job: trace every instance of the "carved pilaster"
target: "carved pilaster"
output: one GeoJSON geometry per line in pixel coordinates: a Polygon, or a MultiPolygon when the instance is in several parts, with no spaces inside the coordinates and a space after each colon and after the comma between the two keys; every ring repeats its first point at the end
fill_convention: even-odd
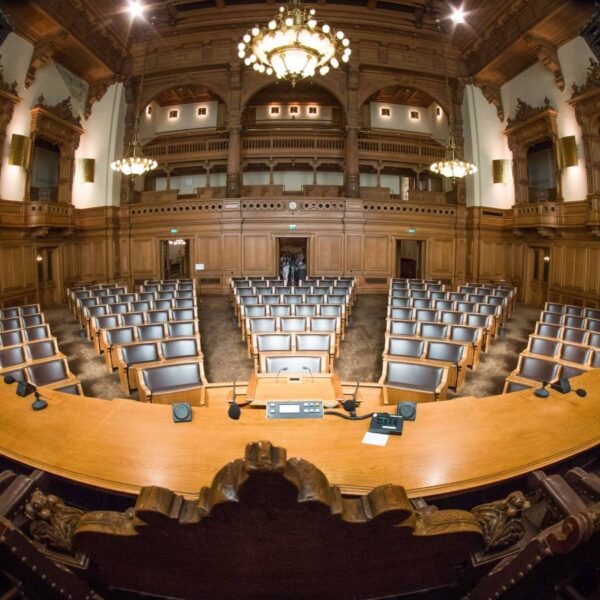
{"type": "Polygon", "coordinates": [[[35,46],[27,73],[25,79],[25,87],[29,88],[34,82],[36,71],[52,58],[54,54],[60,47],[68,37],[68,32],[64,30],[60,31],[40,40],[35,46]]]}
{"type": "Polygon", "coordinates": [[[560,91],[564,91],[565,87],[565,81],[558,55],[557,47],[546,40],[528,32],[523,38],[528,45],[535,51],[538,61],[554,75],[555,83],[560,91]]]}

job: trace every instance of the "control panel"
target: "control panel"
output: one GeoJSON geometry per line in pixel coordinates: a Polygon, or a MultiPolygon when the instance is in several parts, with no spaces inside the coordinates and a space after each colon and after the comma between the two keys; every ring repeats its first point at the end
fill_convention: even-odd
{"type": "Polygon", "coordinates": [[[319,400],[297,400],[295,401],[268,401],[266,405],[266,415],[267,419],[314,419],[323,418],[324,414],[323,407],[323,402],[319,400]]]}
{"type": "Polygon", "coordinates": [[[402,435],[404,417],[387,413],[376,413],[372,415],[369,431],[373,433],[392,435],[402,435]]]}

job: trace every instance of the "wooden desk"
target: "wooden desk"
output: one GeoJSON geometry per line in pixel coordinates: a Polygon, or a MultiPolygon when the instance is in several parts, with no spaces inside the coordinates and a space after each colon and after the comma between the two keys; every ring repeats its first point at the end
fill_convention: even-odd
{"type": "MultiPolygon", "coordinates": [[[[600,445],[600,370],[592,371],[572,380],[589,391],[586,399],[551,391],[548,399],[536,398],[529,390],[487,398],[468,398],[418,405],[417,421],[405,423],[403,436],[391,436],[385,448],[361,444],[369,421],[349,421],[333,417],[316,420],[267,421],[263,411],[244,407],[239,421],[231,421],[226,414],[232,385],[208,385],[206,407],[194,408],[192,423],[172,423],[171,406],[147,404],[128,400],[107,401],[49,391],[43,394],[50,406],[39,413],[30,409],[31,399],[16,397],[15,387],[0,383],[0,454],[20,462],[81,483],[117,492],[136,494],[142,486],[159,485],[193,498],[228,461],[243,457],[246,443],[265,439],[288,450],[288,457],[301,457],[313,463],[346,492],[365,493],[379,484],[394,483],[405,487],[410,497],[429,496],[462,492],[498,482],[530,472],[600,445]]],[[[362,386],[360,393],[365,404],[358,412],[368,412],[379,403],[382,388],[373,384],[362,386]]],[[[353,385],[346,385],[343,391],[352,393],[353,385]]]]}

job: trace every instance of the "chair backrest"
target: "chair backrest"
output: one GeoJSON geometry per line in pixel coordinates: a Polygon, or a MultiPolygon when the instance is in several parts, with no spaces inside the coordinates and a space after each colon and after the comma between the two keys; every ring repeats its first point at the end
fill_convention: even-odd
{"type": "Polygon", "coordinates": [[[150,302],[155,300],[156,299],[155,294],[154,292],[140,292],[138,295],[138,301],[143,302],[150,302]]]}
{"type": "Polygon", "coordinates": [[[506,389],[506,393],[508,393],[525,390],[526,389],[532,389],[532,387],[527,385],[510,381],[507,386],[506,389]]]}
{"type": "Polygon", "coordinates": [[[292,315],[292,311],[293,305],[275,304],[277,305],[269,305],[268,309],[268,314],[272,317],[287,317],[292,315]]]}
{"type": "Polygon", "coordinates": [[[174,304],[173,308],[194,308],[195,304],[193,298],[178,298],[174,300],[174,304]]]}
{"type": "Polygon", "coordinates": [[[557,313],[563,314],[565,307],[563,304],[547,302],[545,305],[544,310],[548,312],[557,313]]]}
{"type": "Polygon", "coordinates": [[[590,367],[594,368],[600,368],[600,351],[597,350],[593,352],[593,354],[590,367]]]}
{"type": "Polygon", "coordinates": [[[570,315],[565,315],[563,322],[563,326],[578,328],[585,328],[587,324],[587,319],[583,318],[585,317],[570,315]]]}
{"type": "Polygon", "coordinates": [[[30,365],[26,369],[31,382],[37,386],[47,385],[62,380],[67,379],[69,375],[66,366],[66,361],[63,359],[57,359],[30,365]]]}
{"type": "Polygon", "coordinates": [[[292,351],[292,334],[283,334],[273,333],[271,334],[258,334],[256,338],[257,351],[261,352],[276,351],[292,351]]]}
{"type": "Polygon", "coordinates": [[[163,289],[162,291],[158,291],[158,298],[159,300],[174,299],[175,297],[175,291],[166,291],[163,289]]]}
{"type": "MultiPolygon", "coordinates": [[[[135,332],[136,328],[132,326],[120,327],[110,329],[106,329],[104,335],[107,343],[111,346],[126,344],[135,341],[135,332]]],[[[149,326],[140,326],[144,328],[149,326]]]]}
{"type": "Polygon", "coordinates": [[[588,338],[590,334],[587,330],[575,328],[568,327],[564,327],[562,333],[562,340],[569,342],[580,344],[587,344],[588,338]]]}
{"type": "Polygon", "coordinates": [[[266,316],[266,312],[267,308],[265,305],[253,305],[249,306],[245,306],[241,307],[241,311],[242,317],[262,317],[266,316]]]}
{"type": "Polygon", "coordinates": [[[462,312],[474,312],[475,310],[475,303],[471,302],[463,301],[458,301],[456,305],[456,310],[462,312]]]}
{"type": "Polygon", "coordinates": [[[413,301],[409,298],[392,298],[391,301],[391,307],[410,307],[412,302],[413,301]]]}
{"type": "Polygon", "coordinates": [[[341,317],[343,314],[344,307],[340,305],[322,304],[320,307],[320,315],[326,317],[324,316],[331,317],[341,317]]]}
{"type": "Polygon", "coordinates": [[[170,320],[169,310],[154,310],[146,312],[146,316],[148,323],[165,323],[170,320]]]}
{"type": "Polygon", "coordinates": [[[454,310],[454,302],[450,300],[444,300],[440,299],[435,301],[433,306],[438,310],[446,310],[450,311],[454,310]]]}
{"type": "Polygon", "coordinates": [[[19,311],[19,308],[15,307],[11,308],[0,309],[0,319],[5,319],[17,317],[23,314],[23,313],[19,311]]]}
{"type": "Polygon", "coordinates": [[[528,379],[530,379],[542,382],[548,382],[557,378],[560,367],[560,364],[550,361],[528,356],[520,356],[518,375],[528,379]]]}
{"type": "Polygon", "coordinates": [[[295,315],[297,316],[310,317],[318,315],[318,305],[312,304],[298,304],[295,308],[295,315]]]}
{"type": "MultiPolygon", "coordinates": [[[[84,308],[83,313],[90,318],[93,317],[103,316],[107,314],[109,310],[108,305],[103,304],[84,308]]],[[[42,324],[40,323],[31,323],[31,325],[38,324],[42,324]]]]}
{"type": "Polygon", "coordinates": [[[300,373],[304,372],[308,369],[313,373],[319,373],[325,371],[325,365],[321,356],[312,356],[289,355],[285,356],[266,357],[265,362],[265,373],[278,373],[283,370],[289,373],[300,373]]]}
{"type": "Polygon", "coordinates": [[[534,336],[529,337],[529,344],[528,348],[530,353],[551,357],[555,357],[561,343],[551,340],[534,336]]]}
{"type": "Polygon", "coordinates": [[[155,300],[152,305],[152,310],[169,310],[172,308],[174,300],[168,299],[165,299],[161,300],[155,300]]]}
{"type": "Polygon", "coordinates": [[[590,362],[591,356],[591,349],[583,346],[565,343],[563,344],[559,355],[562,360],[584,365],[590,362]]]}
{"type": "Polygon", "coordinates": [[[312,317],[310,320],[310,332],[330,332],[332,333],[337,332],[340,324],[339,317],[319,316],[321,317],[312,317]]]}
{"type": "Polygon", "coordinates": [[[58,355],[58,349],[56,345],[56,341],[52,338],[47,340],[43,340],[27,344],[27,349],[32,360],[37,360],[58,355]]]}
{"type": "Polygon", "coordinates": [[[176,322],[167,322],[167,330],[169,338],[182,337],[191,337],[197,334],[197,321],[180,321],[176,322]]]}
{"type": "Polygon", "coordinates": [[[448,326],[444,324],[432,323],[421,323],[420,328],[420,335],[425,338],[432,339],[443,339],[447,338],[448,334],[448,326]]]}
{"type": "Polygon", "coordinates": [[[389,361],[387,364],[387,375],[386,382],[392,384],[409,384],[416,387],[421,387],[425,389],[434,389],[441,383],[444,373],[444,369],[440,367],[415,363],[407,363],[395,361],[389,361]]]}
{"type": "Polygon", "coordinates": [[[425,347],[425,341],[417,339],[407,339],[390,337],[388,345],[388,353],[395,356],[400,356],[418,358],[422,357],[425,347]]]}
{"type": "Polygon", "coordinates": [[[584,312],[584,308],[582,307],[570,305],[566,305],[564,311],[566,315],[579,316],[579,317],[583,316],[584,312]]]}
{"type": "Polygon", "coordinates": [[[410,320],[414,319],[413,318],[414,312],[412,308],[392,307],[390,310],[390,319],[410,320]]]}
{"type": "Polygon", "coordinates": [[[302,332],[307,330],[308,321],[306,317],[282,317],[280,320],[280,327],[282,332],[302,332]]]}
{"type": "Polygon", "coordinates": [[[412,299],[412,304],[414,308],[425,309],[431,309],[433,305],[433,300],[429,299],[412,299]]]}
{"type": "Polygon", "coordinates": [[[589,331],[596,332],[600,332],[600,320],[594,319],[588,319],[587,322],[586,329],[589,331]]]}
{"type": "MultiPolygon", "coordinates": [[[[135,328],[137,332],[137,336],[139,340],[159,340],[165,338],[165,329],[163,323],[150,323],[152,324],[140,325],[135,328]]],[[[133,333],[133,327],[128,329],[131,329],[133,333]]]]}
{"type": "Polygon", "coordinates": [[[45,339],[50,337],[50,330],[49,325],[45,324],[26,328],[23,330],[24,336],[26,341],[32,341],[41,339],[45,339]]]}
{"type": "Polygon", "coordinates": [[[584,313],[583,317],[584,316],[589,319],[595,319],[600,320],[600,310],[588,308],[589,309],[585,309],[584,313]]]}
{"type": "Polygon", "coordinates": [[[121,314],[126,312],[130,312],[130,308],[128,303],[115,303],[110,305],[110,312],[113,314],[121,314]]]}
{"type": "Polygon", "coordinates": [[[152,362],[161,360],[158,350],[158,346],[157,342],[150,342],[128,344],[121,346],[121,355],[124,361],[127,365],[131,365],[146,362],[152,362]]]}
{"type": "Polygon", "coordinates": [[[262,303],[267,305],[280,304],[281,302],[281,296],[277,294],[265,294],[261,296],[261,301],[262,303]]]}
{"type": "Polygon", "coordinates": [[[435,310],[425,309],[417,309],[415,312],[415,320],[417,321],[436,322],[439,318],[439,312],[435,310]]]}
{"type": "Polygon", "coordinates": [[[471,344],[475,344],[477,342],[479,334],[479,329],[475,327],[465,326],[457,325],[459,326],[453,326],[451,327],[449,339],[453,341],[467,342],[471,344]]]}
{"type": "Polygon", "coordinates": [[[299,351],[316,351],[331,352],[333,351],[332,344],[332,336],[329,334],[307,333],[296,334],[296,349],[299,351]]]}
{"type": "Polygon", "coordinates": [[[595,333],[590,333],[588,340],[588,345],[594,348],[600,348],[600,333],[594,332],[595,333]]]}
{"type": "Polygon", "coordinates": [[[466,351],[466,347],[465,345],[442,341],[430,341],[427,347],[426,358],[430,360],[436,360],[459,364],[465,357],[466,351]]]}
{"type": "Polygon", "coordinates": [[[17,318],[0,319],[0,331],[8,331],[22,328],[23,324],[20,318],[16,317],[17,318]]]}
{"type": "Polygon", "coordinates": [[[277,329],[277,319],[273,317],[262,317],[258,318],[251,318],[247,319],[247,327],[248,331],[253,332],[275,332],[277,329]]]}
{"type": "Polygon", "coordinates": [[[301,304],[303,301],[303,297],[302,295],[290,294],[285,294],[287,295],[283,295],[283,303],[286,304],[301,304]]]}
{"type": "Polygon", "coordinates": [[[197,318],[196,309],[192,308],[184,308],[180,309],[174,308],[171,311],[171,320],[177,321],[192,320],[197,318]]]}
{"type": "Polygon", "coordinates": [[[562,313],[554,312],[548,312],[546,311],[541,313],[540,318],[540,322],[558,325],[562,325],[562,320],[564,316],[562,313]]]}
{"type": "Polygon", "coordinates": [[[14,346],[0,349],[0,368],[4,369],[9,367],[27,362],[28,358],[25,351],[25,347],[21,345],[22,346],[14,346]]]}
{"type": "Polygon", "coordinates": [[[121,323],[121,315],[104,315],[106,316],[96,317],[92,318],[92,325],[94,329],[98,330],[102,329],[106,329],[118,327],[121,323]]]}
{"type": "Polygon", "coordinates": [[[581,369],[568,365],[564,365],[561,369],[560,376],[569,379],[580,375],[586,372],[586,369],[581,369]]]}
{"type": "Polygon", "coordinates": [[[417,299],[424,299],[429,297],[429,293],[427,291],[423,290],[418,290],[414,288],[411,288],[411,294],[412,298],[417,299]]]}
{"type": "Polygon", "coordinates": [[[190,362],[188,363],[175,363],[149,367],[140,369],[144,382],[151,392],[162,392],[177,388],[184,386],[201,386],[202,384],[199,362],[190,362]]]}
{"type": "Polygon", "coordinates": [[[555,339],[559,339],[561,335],[562,331],[560,326],[554,325],[538,322],[535,331],[536,335],[549,338],[555,339]]]}
{"type": "Polygon", "coordinates": [[[441,311],[440,316],[440,321],[445,324],[463,324],[465,321],[465,314],[457,311],[441,311]]]}
{"type": "Polygon", "coordinates": [[[25,339],[23,330],[13,330],[6,332],[0,332],[0,346],[3,347],[15,345],[24,343],[25,339]]]}
{"type": "Polygon", "coordinates": [[[131,308],[132,312],[145,311],[151,310],[150,309],[150,301],[136,301],[131,303],[131,308]]]}
{"type": "Polygon", "coordinates": [[[395,335],[400,335],[413,336],[417,335],[418,327],[419,323],[412,321],[391,321],[389,329],[390,334],[395,335]]]}
{"type": "Polygon", "coordinates": [[[200,345],[197,338],[182,338],[178,339],[172,339],[161,341],[161,347],[162,353],[165,359],[201,356],[201,352],[200,345]]]}

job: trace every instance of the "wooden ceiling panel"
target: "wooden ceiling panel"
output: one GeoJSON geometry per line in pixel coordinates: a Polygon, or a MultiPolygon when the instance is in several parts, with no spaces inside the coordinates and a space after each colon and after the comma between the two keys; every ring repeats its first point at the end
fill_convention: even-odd
{"type": "Polygon", "coordinates": [[[177,105],[189,103],[197,103],[210,101],[218,99],[213,93],[209,91],[206,87],[198,85],[185,85],[175,87],[162,92],[153,100],[161,107],[177,105]]]}
{"type": "Polygon", "coordinates": [[[378,102],[428,108],[435,100],[430,95],[423,91],[408,87],[402,86],[391,86],[380,90],[372,96],[368,101],[373,102],[378,102]]]}

